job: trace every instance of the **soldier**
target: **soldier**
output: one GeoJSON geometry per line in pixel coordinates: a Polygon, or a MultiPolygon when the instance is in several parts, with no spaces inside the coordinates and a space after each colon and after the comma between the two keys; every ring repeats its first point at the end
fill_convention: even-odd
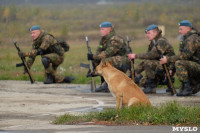
{"type": "MultiPolygon", "coordinates": [[[[128,67],[128,63],[129,63],[127,55],[127,46],[123,38],[117,36],[111,22],[104,22],[100,24],[100,30],[101,38],[100,43],[96,51],[96,54],[94,55],[92,54],[88,54],[88,60],[94,60],[94,65],[95,67],[100,63],[101,59],[101,58],[105,58],[107,62],[108,61],[112,60],[112,65],[116,68],[124,72],[126,72],[128,67]]],[[[95,90],[97,92],[107,92],[108,90],[108,86],[106,82],[104,81],[100,87],[95,90]]]]}
{"type": "MultiPolygon", "coordinates": [[[[167,55],[170,56],[175,55],[173,47],[171,45],[166,38],[162,37],[162,32],[158,27],[158,26],[153,24],[149,26],[148,26],[145,31],[147,39],[150,41],[151,41],[148,47],[148,49],[146,53],[140,54],[128,54],[128,57],[130,60],[135,59],[143,59],[143,60],[135,69],[136,80],[139,79],[137,78],[142,79],[138,81],[140,85],[144,86],[143,92],[146,93],[156,93],[156,85],[157,85],[161,82],[160,79],[165,79],[165,76],[164,71],[162,67],[159,62],[160,56],[156,48],[153,43],[153,39],[154,40],[158,43],[157,48],[158,46],[158,50],[160,50],[163,55],[167,55]],[[145,77],[141,76],[141,74],[144,70],[145,72],[145,77]]],[[[168,70],[170,70],[170,74],[171,72],[171,75],[174,70],[174,66],[171,62],[171,64],[167,64],[168,70]]]]}
{"type": "Polygon", "coordinates": [[[179,23],[179,33],[182,37],[182,41],[181,39],[179,46],[180,44],[179,51],[179,55],[171,56],[164,56],[161,60],[160,58],[160,63],[163,64],[171,62],[174,62],[175,64],[176,70],[176,74],[179,80],[181,81],[182,85],[180,93],[177,94],[177,96],[189,96],[189,95],[197,93],[200,89],[200,81],[199,77],[200,73],[200,34],[196,29],[192,27],[192,23],[191,22],[187,20],[184,20],[179,23]]]}
{"type": "MultiPolygon", "coordinates": [[[[42,30],[41,30],[40,26],[36,25],[35,25],[30,28],[30,30],[31,36],[33,40],[32,48],[30,52],[20,52],[18,53],[20,57],[29,57],[27,61],[28,67],[31,68],[31,67],[34,62],[37,55],[41,55],[42,59],[41,60],[45,69],[45,79],[44,84],[59,83],[64,82],[69,83],[75,78],[71,77],[66,77],[56,74],[57,67],[64,61],[64,54],[65,50],[64,49],[58,42],[55,38],[55,37],[50,34],[47,33],[42,30]]],[[[68,43],[66,46],[69,48],[68,43]]]]}

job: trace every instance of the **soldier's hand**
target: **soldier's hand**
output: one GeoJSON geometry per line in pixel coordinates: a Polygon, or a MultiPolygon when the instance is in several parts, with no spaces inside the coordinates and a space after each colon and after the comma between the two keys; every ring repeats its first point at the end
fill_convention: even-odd
{"type": "Polygon", "coordinates": [[[25,57],[25,54],[24,53],[20,51],[19,53],[18,51],[18,55],[21,57],[25,57]]]}
{"type": "Polygon", "coordinates": [[[94,60],[93,54],[87,54],[88,61],[89,60],[94,60]]]}
{"type": "Polygon", "coordinates": [[[173,72],[174,71],[170,70],[169,71],[170,76],[172,76],[173,72]]]}
{"type": "Polygon", "coordinates": [[[164,57],[160,59],[160,64],[166,64],[167,63],[167,59],[166,56],[162,56],[164,57]]]}
{"type": "Polygon", "coordinates": [[[44,54],[43,50],[39,48],[37,51],[37,55],[43,55],[44,54]]]}
{"type": "Polygon", "coordinates": [[[135,55],[137,54],[128,54],[128,59],[131,60],[135,59],[135,55]]]}

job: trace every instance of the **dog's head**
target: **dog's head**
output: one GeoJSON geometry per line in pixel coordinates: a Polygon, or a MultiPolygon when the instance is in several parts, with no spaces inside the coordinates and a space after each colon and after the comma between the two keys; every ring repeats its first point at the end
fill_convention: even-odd
{"type": "Polygon", "coordinates": [[[94,72],[96,75],[102,75],[103,69],[109,66],[111,66],[112,62],[112,60],[108,62],[105,61],[105,58],[102,58],[100,63],[96,68],[94,72]]]}

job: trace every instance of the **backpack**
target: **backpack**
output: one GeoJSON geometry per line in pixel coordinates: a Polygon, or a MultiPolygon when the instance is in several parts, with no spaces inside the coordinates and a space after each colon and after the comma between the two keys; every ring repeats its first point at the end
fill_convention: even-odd
{"type": "Polygon", "coordinates": [[[57,40],[57,43],[56,44],[61,46],[64,50],[65,52],[69,51],[69,46],[65,40],[60,40],[56,39],[53,35],[49,34],[47,35],[49,35],[53,37],[53,38],[57,40]]]}
{"type": "Polygon", "coordinates": [[[58,43],[56,44],[58,44],[63,48],[65,52],[69,51],[69,45],[65,42],[67,41],[62,40],[58,40],[58,43]]]}

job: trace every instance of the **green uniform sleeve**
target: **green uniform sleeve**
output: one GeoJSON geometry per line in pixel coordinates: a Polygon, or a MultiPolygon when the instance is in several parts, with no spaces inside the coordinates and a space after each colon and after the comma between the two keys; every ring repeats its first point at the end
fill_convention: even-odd
{"type": "Polygon", "coordinates": [[[184,49],[181,50],[183,51],[180,51],[179,55],[175,55],[170,57],[167,57],[168,62],[176,62],[178,60],[190,60],[196,51],[198,46],[197,47],[198,43],[197,45],[195,38],[190,38],[190,41],[186,41],[187,45],[186,43],[184,49]]]}
{"type": "MultiPolygon", "coordinates": [[[[155,60],[159,60],[161,58],[158,52],[157,51],[156,47],[154,45],[151,50],[149,52],[142,54],[136,54],[136,58],[138,59],[142,59],[155,60]]],[[[164,55],[169,52],[166,51],[170,48],[169,47],[168,43],[164,40],[159,40],[158,43],[157,47],[160,52],[164,55]]]]}

